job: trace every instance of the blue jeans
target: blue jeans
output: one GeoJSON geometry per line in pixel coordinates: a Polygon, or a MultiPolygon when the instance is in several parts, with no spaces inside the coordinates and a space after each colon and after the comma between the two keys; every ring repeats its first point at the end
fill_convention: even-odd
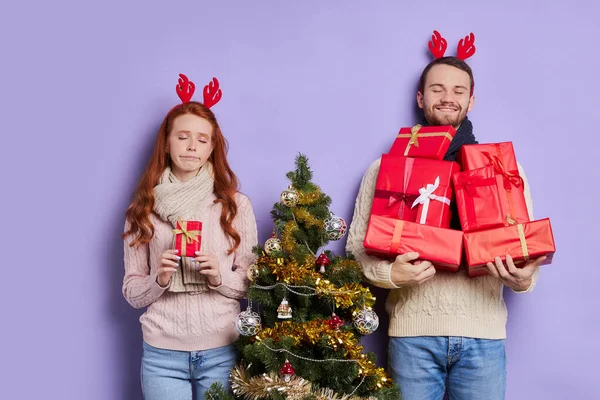
{"type": "Polygon", "coordinates": [[[196,400],[204,400],[204,394],[214,382],[220,382],[226,390],[231,391],[229,378],[231,370],[236,362],[237,353],[235,347],[231,345],[202,351],[178,351],[155,348],[144,342],[141,369],[141,375],[142,391],[144,400],[192,400],[192,386],[195,386],[196,400]]]}
{"type": "Polygon", "coordinates": [[[458,337],[391,337],[389,345],[389,364],[390,374],[400,389],[404,400],[442,400],[446,392],[450,400],[505,400],[506,362],[504,340],[493,340],[458,337]]]}

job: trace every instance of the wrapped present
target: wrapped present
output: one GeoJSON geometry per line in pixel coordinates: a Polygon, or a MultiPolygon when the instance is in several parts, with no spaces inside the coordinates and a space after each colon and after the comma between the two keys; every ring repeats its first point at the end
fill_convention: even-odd
{"type": "Polygon", "coordinates": [[[498,179],[500,200],[502,203],[505,225],[529,222],[530,220],[524,193],[524,179],[519,175],[518,166],[512,142],[500,142],[502,143],[482,144],[471,144],[462,146],[458,158],[463,170],[466,171],[477,169],[489,166],[493,167],[498,179]]]}
{"type": "Polygon", "coordinates": [[[423,159],[382,154],[381,161],[371,213],[373,215],[383,216],[445,228],[449,227],[451,218],[450,203],[453,199],[453,191],[451,187],[451,178],[453,174],[459,171],[459,165],[454,162],[428,159],[423,159]]]}
{"type": "Polygon", "coordinates": [[[543,264],[550,264],[556,249],[550,220],[546,218],[521,224],[464,233],[464,248],[469,277],[473,277],[488,274],[484,266],[489,262],[494,262],[495,257],[500,257],[504,262],[507,255],[511,255],[516,267],[521,267],[528,261],[533,260],[541,256],[548,256],[543,264]]]}
{"type": "Polygon", "coordinates": [[[412,127],[405,127],[401,128],[392,146],[389,151],[389,155],[399,155],[407,157],[425,158],[441,160],[443,159],[456,132],[456,131],[451,125],[443,126],[424,126],[418,124],[412,127]]]}
{"type": "Polygon", "coordinates": [[[173,241],[174,243],[173,248],[178,250],[178,255],[182,257],[195,257],[195,252],[200,251],[201,247],[201,240],[202,222],[198,221],[183,221],[178,219],[175,230],[173,228],[174,237],[173,241]]]}
{"type": "Polygon", "coordinates": [[[463,145],[460,149],[457,157],[463,171],[481,168],[492,164],[491,160],[493,156],[498,158],[506,169],[506,171],[518,174],[518,166],[512,142],[502,142],[498,143],[474,144],[463,145]]]}
{"type": "Polygon", "coordinates": [[[382,216],[371,215],[364,241],[364,247],[367,254],[391,258],[407,252],[418,252],[421,259],[432,261],[436,268],[457,272],[460,266],[463,250],[463,231],[442,228],[415,223],[382,216]]]}
{"type": "Polygon", "coordinates": [[[506,202],[500,200],[500,188],[498,184],[498,178],[492,165],[486,167],[460,172],[453,175],[453,181],[458,213],[462,229],[465,232],[480,230],[505,225],[505,218],[507,211],[502,207],[506,202]]]}

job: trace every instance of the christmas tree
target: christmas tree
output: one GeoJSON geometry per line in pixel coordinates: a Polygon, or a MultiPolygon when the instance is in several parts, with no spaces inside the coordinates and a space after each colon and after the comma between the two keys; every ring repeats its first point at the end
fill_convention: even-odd
{"type": "Polygon", "coordinates": [[[231,379],[234,396],[227,394],[216,385],[205,397],[214,400],[253,399],[400,399],[400,392],[382,368],[377,368],[375,355],[364,351],[359,339],[378,328],[378,317],[371,308],[376,301],[368,288],[362,284],[361,268],[351,255],[339,256],[324,248],[328,243],[343,238],[347,229],[346,222],[329,211],[331,200],[312,180],[312,173],[305,155],[299,154],[296,158],[296,170],[286,174],[291,183],[280,195],[280,202],[275,203],[271,213],[274,224],[273,234],[263,245],[254,248],[258,260],[247,270],[251,283],[248,294],[248,308],[238,316],[237,327],[241,335],[238,344],[243,360],[232,370],[231,379]]]}

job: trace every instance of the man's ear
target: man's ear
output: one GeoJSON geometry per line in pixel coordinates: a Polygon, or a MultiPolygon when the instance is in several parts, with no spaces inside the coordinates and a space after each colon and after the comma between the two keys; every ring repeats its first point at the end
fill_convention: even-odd
{"type": "Polygon", "coordinates": [[[469,104],[468,107],[467,112],[470,112],[473,107],[475,102],[475,98],[474,95],[472,95],[469,100],[469,104]]]}

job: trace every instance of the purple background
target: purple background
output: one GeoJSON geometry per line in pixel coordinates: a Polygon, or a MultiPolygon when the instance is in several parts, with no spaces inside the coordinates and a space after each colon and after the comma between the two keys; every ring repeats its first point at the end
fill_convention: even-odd
{"type": "MultiPolygon", "coordinates": [[[[230,159],[255,207],[262,242],[272,229],[269,210],[288,183],[284,174],[293,168],[297,152],[308,154],[316,182],[333,198],[332,210],[350,222],[360,180],[368,165],[389,147],[399,127],[413,125],[417,76],[430,59],[426,44],[434,28],[448,39],[448,54],[454,54],[457,41],[472,30],[476,35],[477,54],[468,61],[475,71],[477,103],[470,115],[479,141],[512,141],[530,180],[536,218],[551,217],[558,250],[553,265],[545,267],[537,288],[531,295],[506,295],[510,316],[508,326],[508,399],[590,399],[599,397],[597,361],[600,355],[598,297],[598,168],[595,164],[600,146],[597,123],[599,97],[597,44],[600,7],[592,1],[533,2],[505,1],[489,5],[467,0],[418,2],[279,1],[165,2],[103,0],[99,1],[5,2],[0,7],[2,152],[3,188],[2,290],[2,398],[26,399],[43,398],[111,400],[139,399],[140,316],[121,296],[123,214],[152,147],[156,131],[165,113],[178,101],[174,89],[178,73],[186,73],[200,88],[215,75],[221,80],[224,98],[214,109],[230,144],[230,159]]],[[[386,324],[364,341],[385,364],[386,324]]],[[[377,290],[380,318],[386,318],[381,306],[386,294],[377,290]]],[[[338,252],[344,243],[336,242],[329,247],[338,252]]]]}

